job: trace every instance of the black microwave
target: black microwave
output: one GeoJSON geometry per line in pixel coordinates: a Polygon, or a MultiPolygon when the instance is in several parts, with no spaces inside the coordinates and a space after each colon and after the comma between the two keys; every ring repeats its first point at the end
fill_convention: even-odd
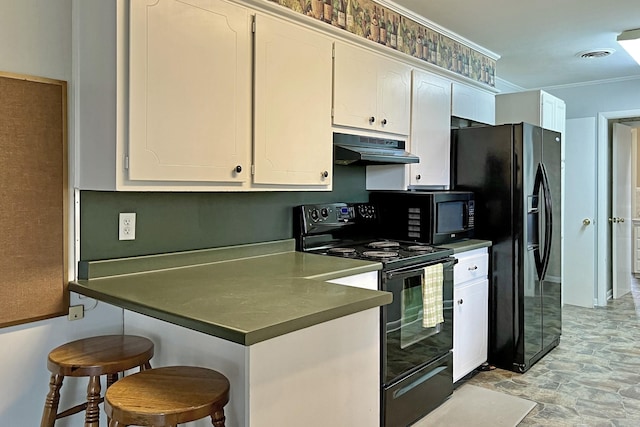
{"type": "Polygon", "coordinates": [[[389,238],[426,243],[435,245],[452,242],[473,237],[475,221],[475,209],[473,192],[465,191],[375,191],[370,193],[370,203],[376,206],[379,218],[380,232],[389,238]]]}

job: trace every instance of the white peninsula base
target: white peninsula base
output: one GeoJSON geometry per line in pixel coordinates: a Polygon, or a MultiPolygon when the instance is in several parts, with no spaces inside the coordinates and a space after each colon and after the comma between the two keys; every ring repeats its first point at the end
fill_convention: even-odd
{"type": "MultiPolygon", "coordinates": [[[[369,427],[379,425],[380,364],[379,307],[367,310],[322,323],[248,346],[242,345],[126,310],[124,314],[124,333],[146,336],[156,344],[156,352],[151,362],[154,367],[172,365],[190,365],[208,367],[219,371],[229,378],[231,385],[230,403],[225,407],[228,427],[327,427],[369,427]]],[[[184,425],[190,427],[211,427],[211,420],[206,419],[184,425]]]]}

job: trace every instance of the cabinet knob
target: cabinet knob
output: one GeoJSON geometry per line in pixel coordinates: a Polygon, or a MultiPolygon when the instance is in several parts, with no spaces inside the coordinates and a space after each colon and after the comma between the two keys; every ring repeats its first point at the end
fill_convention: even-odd
{"type": "Polygon", "coordinates": [[[329,175],[328,171],[323,171],[321,174],[321,175],[323,178],[327,178],[329,175]]]}
{"type": "Polygon", "coordinates": [[[461,305],[463,304],[463,299],[459,299],[461,300],[458,300],[458,304],[461,305]]]}
{"type": "Polygon", "coordinates": [[[381,122],[381,123],[383,126],[387,124],[387,119],[383,119],[381,122]]]}
{"type": "Polygon", "coordinates": [[[416,180],[420,180],[421,179],[421,175],[419,174],[417,175],[416,176],[416,180]]]}
{"type": "Polygon", "coordinates": [[[235,168],[235,172],[238,173],[240,173],[242,171],[242,167],[241,165],[237,165],[235,168]]]}
{"type": "Polygon", "coordinates": [[[583,218],[583,225],[586,226],[590,225],[591,224],[591,220],[589,218],[585,218],[584,220],[583,218]]]}
{"type": "Polygon", "coordinates": [[[372,115],[369,119],[369,123],[372,124],[375,122],[375,117],[373,116],[372,115]]]}
{"type": "Polygon", "coordinates": [[[468,267],[469,272],[470,271],[476,270],[479,268],[475,265],[472,267],[468,267]]]}

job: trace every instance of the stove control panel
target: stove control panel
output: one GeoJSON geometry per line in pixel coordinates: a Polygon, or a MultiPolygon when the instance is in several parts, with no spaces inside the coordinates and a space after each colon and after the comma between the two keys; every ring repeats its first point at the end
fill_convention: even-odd
{"type": "Polygon", "coordinates": [[[326,204],[305,205],[297,207],[304,227],[303,234],[321,231],[330,228],[338,228],[357,223],[372,222],[378,217],[374,206],[366,203],[332,203],[326,204]]]}

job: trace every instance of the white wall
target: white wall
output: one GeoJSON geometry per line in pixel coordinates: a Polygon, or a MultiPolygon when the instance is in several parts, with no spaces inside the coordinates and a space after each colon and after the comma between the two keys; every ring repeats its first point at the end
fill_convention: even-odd
{"type": "Polygon", "coordinates": [[[564,100],[566,104],[566,119],[589,117],[597,117],[598,113],[603,112],[622,111],[640,109],[640,76],[639,78],[608,83],[589,84],[589,85],[550,88],[544,88],[544,90],[564,100]]]}
{"type": "MultiPolygon", "coordinates": [[[[122,310],[101,303],[86,313],[84,319],[71,322],[63,317],[0,329],[0,422],[0,426],[39,426],[45,396],[48,391],[49,374],[46,368],[47,355],[50,350],[65,342],[92,335],[123,332],[122,310]]],[[[33,75],[68,81],[69,94],[69,118],[72,119],[73,98],[71,97],[73,85],[72,78],[72,0],[0,0],[0,70],[8,72],[33,75]]],[[[61,406],[79,404],[86,391],[86,379],[69,379],[63,384],[61,406]]],[[[82,415],[76,415],[56,424],[61,427],[83,425],[82,415]]],[[[89,308],[94,305],[92,300],[79,300],[77,295],[71,295],[71,304],[83,303],[89,308]]],[[[73,141],[72,123],[69,123],[70,140],[73,141]]]]}
{"type": "Polygon", "coordinates": [[[620,118],[640,115],[640,78],[622,80],[614,82],[565,87],[545,88],[548,92],[564,100],[566,104],[566,119],[577,118],[595,117],[598,124],[597,137],[597,212],[595,224],[597,228],[597,297],[598,305],[606,305],[607,298],[611,294],[612,286],[610,246],[611,242],[607,218],[610,214],[610,137],[606,128],[607,118],[620,118]]]}

